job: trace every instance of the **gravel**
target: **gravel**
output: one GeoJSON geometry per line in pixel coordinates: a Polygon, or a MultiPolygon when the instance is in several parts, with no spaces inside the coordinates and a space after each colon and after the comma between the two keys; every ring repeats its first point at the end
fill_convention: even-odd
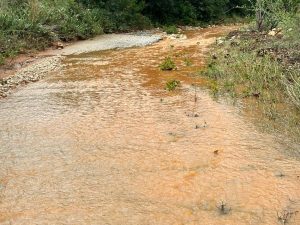
{"type": "Polygon", "coordinates": [[[79,42],[69,46],[61,51],[60,54],[65,55],[77,54],[96,51],[120,48],[139,47],[149,45],[159,41],[163,38],[158,35],[154,35],[144,32],[137,32],[133,34],[110,34],[102,35],[90,40],[79,42]]]}
{"type": "Polygon", "coordinates": [[[40,60],[29,66],[25,68],[21,69],[13,75],[9,77],[1,79],[0,80],[0,98],[3,97],[7,97],[12,91],[14,89],[23,84],[26,84],[31,82],[35,82],[43,78],[52,71],[53,71],[61,67],[60,62],[62,58],[62,56],[51,56],[53,57],[48,57],[40,60]]]}

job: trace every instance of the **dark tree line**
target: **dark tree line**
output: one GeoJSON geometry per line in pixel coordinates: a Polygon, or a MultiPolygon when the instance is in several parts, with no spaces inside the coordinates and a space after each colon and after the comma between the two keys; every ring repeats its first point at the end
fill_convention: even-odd
{"type": "Polygon", "coordinates": [[[234,14],[243,14],[246,12],[240,8],[250,2],[247,0],[163,0],[159,1],[153,0],[146,0],[146,6],[143,12],[154,21],[157,21],[161,23],[192,23],[196,21],[202,21],[206,22],[219,20],[227,16],[234,14]]]}
{"type": "Polygon", "coordinates": [[[117,13],[120,12],[133,14],[140,13],[149,18],[153,23],[168,24],[174,23],[191,24],[201,21],[205,22],[216,21],[235,14],[244,16],[247,12],[247,10],[243,9],[243,6],[249,5],[249,0],[77,0],[84,4],[92,5],[95,7],[102,7],[111,12],[117,13]]]}

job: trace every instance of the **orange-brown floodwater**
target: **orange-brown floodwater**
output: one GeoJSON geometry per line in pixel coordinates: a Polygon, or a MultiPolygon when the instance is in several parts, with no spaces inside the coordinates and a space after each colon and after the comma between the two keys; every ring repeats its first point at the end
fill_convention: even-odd
{"type": "Polygon", "coordinates": [[[231,28],[217,28],[188,32],[188,39],[167,39],[147,47],[113,50],[69,56],[65,60],[63,69],[39,82],[27,85],[0,102],[0,224],[22,224],[79,225],[83,224],[110,225],[253,225],[300,224],[300,186],[300,160],[286,153],[293,150],[273,135],[261,133],[237,107],[220,102],[214,101],[201,85],[205,82],[194,74],[202,66],[204,57],[209,54],[209,44],[213,43],[216,37],[231,28]],[[178,69],[172,72],[160,71],[158,66],[168,54],[175,58],[178,69]],[[173,92],[165,90],[166,82],[172,79],[181,80],[181,86],[173,92]],[[192,66],[184,64],[185,59],[191,60],[192,66]]]}

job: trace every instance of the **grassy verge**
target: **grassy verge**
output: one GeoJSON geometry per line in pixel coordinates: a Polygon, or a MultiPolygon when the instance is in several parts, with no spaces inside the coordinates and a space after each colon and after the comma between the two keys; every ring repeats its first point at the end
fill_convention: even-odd
{"type": "Polygon", "coordinates": [[[199,74],[210,79],[209,85],[212,92],[215,96],[221,95],[227,95],[235,99],[242,99],[248,109],[261,115],[260,120],[264,119],[269,128],[277,130],[299,141],[300,137],[300,29],[298,25],[300,22],[300,15],[292,16],[277,29],[270,32],[258,32],[248,27],[240,31],[230,33],[224,40],[218,40],[215,51],[210,60],[206,69],[199,74]]]}
{"type": "Polygon", "coordinates": [[[0,2],[0,64],[4,63],[5,59],[30,50],[39,50],[49,46],[54,42],[61,40],[66,41],[81,39],[85,39],[104,32],[122,31],[126,31],[130,29],[140,29],[149,26],[149,21],[139,13],[134,4],[131,9],[128,5],[125,11],[121,8],[113,12],[108,8],[83,4],[79,1],[67,0],[4,0],[0,2]]]}

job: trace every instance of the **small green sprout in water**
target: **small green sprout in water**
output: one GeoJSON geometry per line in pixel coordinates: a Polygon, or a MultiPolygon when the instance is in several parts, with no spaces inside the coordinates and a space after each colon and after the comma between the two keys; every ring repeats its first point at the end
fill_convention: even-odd
{"type": "Polygon", "coordinates": [[[160,69],[163,71],[174,70],[176,67],[175,63],[172,59],[171,57],[166,57],[162,63],[160,65],[160,69]]]}
{"type": "Polygon", "coordinates": [[[180,87],[180,81],[176,80],[172,80],[166,83],[166,90],[171,91],[175,90],[179,85],[180,87]]]}
{"type": "Polygon", "coordinates": [[[184,61],[185,65],[188,66],[192,66],[192,62],[189,58],[185,58],[184,61]]]}

